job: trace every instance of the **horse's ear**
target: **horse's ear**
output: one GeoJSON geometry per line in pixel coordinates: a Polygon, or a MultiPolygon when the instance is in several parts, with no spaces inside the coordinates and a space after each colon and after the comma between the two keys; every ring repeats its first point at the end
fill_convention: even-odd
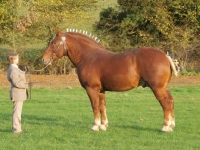
{"type": "Polygon", "coordinates": [[[56,30],[56,35],[58,36],[62,36],[63,35],[62,31],[61,31],[57,29],[56,30]]]}

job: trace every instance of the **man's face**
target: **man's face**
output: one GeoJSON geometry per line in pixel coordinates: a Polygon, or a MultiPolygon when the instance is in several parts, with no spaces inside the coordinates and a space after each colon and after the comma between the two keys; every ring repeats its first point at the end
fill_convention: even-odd
{"type": "Polygon", "coordinates": [[[19,61],[19,57],[16,57],[14,60],[14,64],[16,64],[17,65],[19,61]]]}

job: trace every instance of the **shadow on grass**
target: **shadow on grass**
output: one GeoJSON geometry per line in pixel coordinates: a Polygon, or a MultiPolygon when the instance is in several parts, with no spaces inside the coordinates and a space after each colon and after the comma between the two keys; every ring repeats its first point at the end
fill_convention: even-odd
{"type": "Polygon", "coordinates": [[[0,129],[0,133],[12,133],[12,129],[0,129]]]}
{"type": "Polygon", "coordinates": [[[159,133],[163,133],[161,130],[161,129],[156,128],[144,127],[136,125],[124,125],[120,126],[116,126],[119,128],[125,129],[129,129],[143,131],[150,131],[159,133]]]}
{"type": "Polygon", "coordinates": [[[29,124],[36,126],[44,125],[45,126],[52,126],[50,127],[57,126],[64,127],[69,126],[67,127],[74,126],[74,123],[75,125],[77,121],[73,120],[75,121],[70,120],[70,117],[69,119],[62,117],[54,117],[56,116],[49,117],[43,116],[45,117],[41,116],[31,115],[27,115],[24,117],[24,121],[29,124]]]}

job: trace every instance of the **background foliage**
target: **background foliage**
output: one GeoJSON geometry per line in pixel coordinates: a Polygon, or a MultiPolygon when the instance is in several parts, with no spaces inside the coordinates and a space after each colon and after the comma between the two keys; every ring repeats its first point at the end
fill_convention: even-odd
{"type": "MultiPolygon", "coordinates": [[[[42,67],[40,61],[40,57],[46,46],[50,40],[55,34],[55,29],[58,28],[64,30],[68,27],[72,27],[77,28],[82,24],[89,19],[88,10],[92,10],[96,8],[96,0],[55,0],[18,0],[2,0],[0,8],[1,14],[0,20],[1,24],[0,43],[2,46],[2,49],[7,49],[3,53],[2,60],[5,60],[6,55],[11,51],[16,51],[20,54],[21,58],[21,64],[29,64],[31,68],[37,69],[42,67]],[[77,19],[79,21],[77,24],[77,19]],[[2,45],[4,44],[7,46],[2,45]]],[[[56,70],[59,70],[55,73],[67,73],[72,65],[68,63],[64,66],[66,66],[62,72],[59,68],[63,67],[63,63],[68,62],[59,60],[55,66],[61,66],[56,70]]],[[[47,73],[54,74],[55,72],[55,68],[52,71],[52,67],[51,69],[46,70],[47,73]]],[[[4,62],[3,66],[6,64],[4,62]]],[[[87,22],[90,23],[90,21],[87,22]]]]}
{"type": "MultiPolygon", "coordinates": [[[[200,64],[199,60],[200,56],[200,46],[199,42],[200,26],[200,0],[178,0],[174,1],[168,0],[148,0],[144,1],[140,0],[112,0],[108,2],[101,0],[50,0],[0,0],[0,21],[1,25],[0,28],[2,32],[0,32],[0,50],[2,54],[0,57],[1,61],[0,66],[4,71],[6,65],[5,56],[11,51],[17,51],[21,57],[21,64],[29,64],[30,68],[37,69],[42,67],[42,63],[40,61],[40,57],[46,46],[55,33],[55,29],[58,28],[64,31],[68,28],[74,28],[85,29],[98,35],[104,45],[110,50],[119,53],[130,49],[134,49],[138,47],[149,46],[159,48],[166,52],[170,52],[179,61],[182,68],[186,71],[200,72],[200,64]]],[[[65,74],[69,72],[72,67],[72,65],[67,58],[63,58],[58,61],[50,68],[40,73],[53,74],[65,74]]]]}
{"type": "Polygon", "coordinates": [[[107,41],[107,46],[115,51],[120,52],[130,49],[139,47],[148,46],[160,48],[166,52],[170,52],[176,58],[180,61],[182,68],[190,71],[193,70],[197,71],[200,69],[198,64],[200,56],[199,46],[200,20],[200,1],[192,0],[179,0],[173,1],[169,0],[146,0],[148,1],[136,0],[133,1],[129,0],[118,0],[119,7],[110,7],[103,10],[100,14],[100,21],[96,23],[95,27],[97,32],[107,41]]]}

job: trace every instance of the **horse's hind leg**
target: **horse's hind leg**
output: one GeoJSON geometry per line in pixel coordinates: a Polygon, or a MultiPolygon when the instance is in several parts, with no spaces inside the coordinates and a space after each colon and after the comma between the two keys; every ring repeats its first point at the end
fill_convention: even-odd
{"type": "Polygon", "coordinates": [[[174,100],[170,93],[168,89],[164,88],[165,89],[159,89],[153,90],[154,93],[156,97],[161,105],[163,109],[164,115],[164,124],[162,128],[163,133],[164,132],[168,132],[173,131],[173,129],[175,126],[174,108],[174,100]]]}
{"type": "Polygon", "coordinates": [[[108,121],[106,111],[106,106],[105,93],[100,93],[99,96],[99,102],[100,108],[101,118],[102,116],[101,120],[101,124],[100,129],[102,130],[106,130],[106,129],[108,126],[108,121]]]}
{"type": "Polygon", "coordinates": [[[89,87],[86,89],[89,99],[90,98],[91,103],[93,111],[94,117],[94,124],[91,129],[91,130],[95,131],[99,131],[100,125],[101,125],[100,116],[99,100],[99,93],[95,90],[89,87]]]}

